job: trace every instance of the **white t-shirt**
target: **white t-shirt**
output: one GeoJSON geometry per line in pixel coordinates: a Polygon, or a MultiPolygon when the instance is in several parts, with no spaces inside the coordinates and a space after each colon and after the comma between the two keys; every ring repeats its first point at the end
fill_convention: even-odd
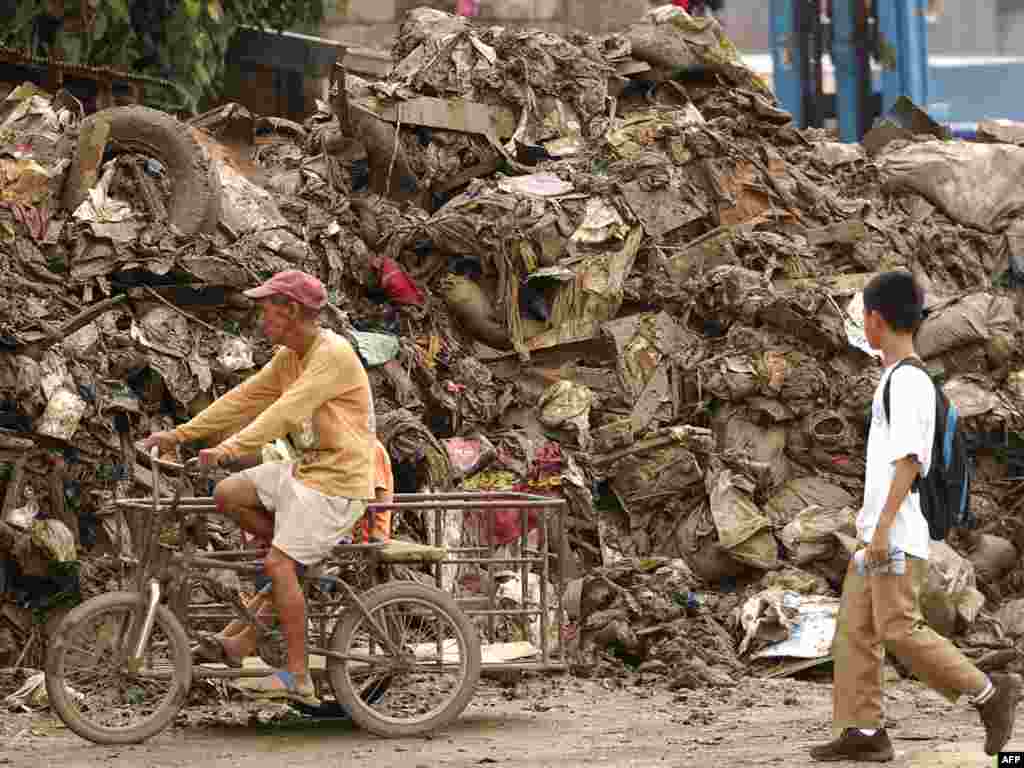
{"type": "MultiPolygon", "coordinates": [[[[908,456],[915,456],[921,465],[921,476],[926,475],[930,468],[935,425],[935,386],[926,372],[907,364],[894,373],[895,364],[886,369],[874,394],[871,427],[868,441],[864,501],[857,519],[858,536],[865,542],[871,541],[886,501],[895,473],[895,462],[908,456]],[[886,421],[883,396],[885,382],[893,376],[890,391],[890,422],[886,421]]],[[[911,556],[928,559],[930,536],[927,522],[921,511],[919,494],[911,491],[903,501],[890,532],[890,547],[899,549],[911,556]]]]}

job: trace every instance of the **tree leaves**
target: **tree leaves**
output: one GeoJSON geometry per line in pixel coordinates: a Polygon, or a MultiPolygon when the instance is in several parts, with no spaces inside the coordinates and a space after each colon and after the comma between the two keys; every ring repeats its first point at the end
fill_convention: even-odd
{"type": "Polygon", "coordinates": [[[18,46],[18,38],[30,38],[32,30],[32,23],[36,16],[42,12],[44,7],[42,0],[22,0],[15,4],[15,13],[11,19],[0,19],[0,41],[5,45],[12,45],[16,47],[25,47],[24,43],[18,46]]]}
{"type": "MultiPolygon", "coordinates": [[[[232,36],[240,24],[275,30],[300,28],[319,24],[325,13],[324,3],[334,0],[91,0],[68,1],[65,5],[65,18],[70,21],[78,8],[95,7],[95,15],[83,33],[61,32],[61,43],[69,62],[105,66],[175,80],[190,96],[189,108],[196,109],[200,102],[216,99],[226,67],[225,54],[232,36]]],[[[17,0],[13,15],[0,14],[0,44],[27,50],[33,45],[33,22],[46,8],[45,0],[17,0]]]]}

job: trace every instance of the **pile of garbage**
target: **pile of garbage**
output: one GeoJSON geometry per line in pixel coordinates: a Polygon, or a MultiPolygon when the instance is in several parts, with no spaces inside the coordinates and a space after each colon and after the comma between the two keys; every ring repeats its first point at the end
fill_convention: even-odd
{"type": "MultiPolygon", "coordinates": [[[[712,19],[665,5],[622,33],[597,38],[485,26],[423,7],[409,12],[393,49],[393,72],[378,83],[340,72],[330,96],[303,125],[226,104],[183,125],[163,113],[127,106],[86,118],[72,96],[18,87],[0,104],[0,415],[8,473],[2,514],[9,540],[0,567],[0,667],[35,631],[22,612],[69,590],[51,574],[55,554],[28,568],[27,539],[70,562],[126,553],[112,510],[115,495],[147,493],[148,474],[123,446],[192,415],[270,358],[242,290],[284,268],[301,268],[321,277],[331,297],[322,322],[351,339],[371,374],[382,437],[395,464],[399,491],[528,490],[569,500],[565,529],[548,531],[580,594],[571,629],[580,664],[627,663],[685,684],[727,684],[753,657],[822,659],[862,494],[866,425],[881,366],[862,335],[860,291],[878,271],[907,268],[926,286],[928,307],[916,346],[960,412],[979,471],[972,494],[980,530],[953,539],[936,557],[928,618],[958,639],[1007,648],[1024,630],[1012,598],[1024,596],[1019,509],[1024,388],[1017,287],[1024,272],[1024,149],[1011,144],[958,142],[882,124],[862,146],[841,144],[823,130],[798,131],[712,19]],[[779,651],[803,616],[820,628],[817,644],[779,651]]],[[[449,514],[441,543],[451,546],[478,543],[490,524],[449,514]]],[[[396,533],[427,543],[437,536],[428,521],[403,513],[396,533]]],[[[514,548],[522,531],[518,510],[497,518],[498,544],[514,548]]],[[[467,567],[445,585],[462,592],[493,588],[467,567]]],[[[76,588],[101,592],[112,573],[102,560],[76,588]]]]}

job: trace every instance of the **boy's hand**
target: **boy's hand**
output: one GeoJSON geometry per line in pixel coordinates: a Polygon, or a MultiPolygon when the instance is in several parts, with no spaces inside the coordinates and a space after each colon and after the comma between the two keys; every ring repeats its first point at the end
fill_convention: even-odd
{"type": "Polygon", "coordinates": [[[876,529],[871,541],[865,552],[865,564],[868,569],[878,568],[884,566],[890,559],[890,530],[888,526],[879,525],[876,529]]]}

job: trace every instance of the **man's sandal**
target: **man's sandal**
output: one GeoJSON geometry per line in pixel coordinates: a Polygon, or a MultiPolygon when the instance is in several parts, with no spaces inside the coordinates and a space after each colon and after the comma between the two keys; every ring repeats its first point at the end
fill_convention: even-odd
{"type": "Polygon", "coordinates": [[[285,700],[309,707],[320,707],[322,702],[317,698],[314,684],[310,681],[300,687],[292,673],[286,670],[278,670],[271,675],[258,679],[260,687],[248,685],[242,690],[253,699],[268,700],[285,700]],[[285,687],[271,687],[271,680],[278,679],[285,687]]]}
{"type": "Polygon", "coordinates": [[[203,663],[224,664],[231,668],[239,669],[243,667],[242,659],[229,656],[220,640],[216,635],[204,634],[198,636],[196,645],[192,648],[193,660],[197,663],[203,663]]]}

